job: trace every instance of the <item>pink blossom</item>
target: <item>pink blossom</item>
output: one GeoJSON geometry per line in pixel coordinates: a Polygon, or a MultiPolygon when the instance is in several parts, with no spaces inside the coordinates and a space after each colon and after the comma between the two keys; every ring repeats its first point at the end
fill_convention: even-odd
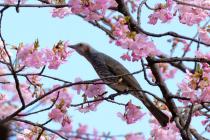
{"type": "Polygon", "coordinates": [[[123,120],[127,122],[127,124],[131,124],[134,123],[140,119],[146,114],[144,113],[142,113],[139,108],[131,103],[131,101],[129,101],[125,107],[125,111],[124,116],[122,113],[118,112],[117,116],[118,114],[118,118],[119,117],[123,120]]]}
{"type": "MultiPolygon", "coordinates": [[[[22,95],[25,101],[25,103],[29,103],[30,102],[34,99],[33,94],[28,87],[29,87],[29,85],[24,83],[23,83],[21,84],[20,85],[20,89],[23,94],[22,95]]],[[[20,101],[19,96],[15,87],[15,84],[13,83],[9,84],[7,84],[3,86],[2,85],[2,89],[7,91],[13,93],[12,96],[12,98],[10,100],[13,102],[18,102],[20,101]]]]}
{"type": "Polygon", "coordinates": [[[173,17],[172,13],[166,9],[160,9],[162,10],[158,10],[149,16],[149,22],[148,23],[155,25],[156,24],[158,19],[162,21],[162,23],[165,23],[171,20],[173,17]]]}
{"type": "MultiPolygon", "coordinates": [[[[154,56],[160,54],[160,51],[157,50],[153,42],[149,40],[147,36],[142,34],[137,34],[134,32],[130,32],[128,25],[124,24],[126,23],[126,19],[122,18],[120,18],[114,23],[113,32],[114,36],[116,37],[115,43],[118,47],[119,46],[124,49],[131,51],[131,57],[132,61],[137,61],[143,57],[150,56],[154,56]]],[[[124,56],[120,58],[127,59],[125,58],[129,59],[129,56],[127,55],[122,55],[124,56]]]]}
{"type": "MultiPolygon", "coordinates": [[[[187,97],[191,99],[192,102],[198,101],[196,100],[198,99],[196,95],[196,91],[191,88],[187,83],[186,81],[181,81],[183,82],[178,85],[178,86],[181,90],[182,91],[182,95],[183,97],[187,97]]],[[[188,104],[188,101],[186,100],[178,100],[180,101],[184,103],[184,104],[188,104]]]]}
{"type": "Polygon", "coordinates": [[[5,94],[0,94],[0,104],[8,100],[7,99],[7,98],[5,94]]]}
{"type": "Polygon", "coordinates": [[[131,60],[131,58],[129,54],[127,53],[125,54],[124,54],[120,57],[124,60],[132,61],[131,60]]]}
{"type": "Polygon", "coordinates": [[[170,79],[174,78],[175,75],[177,71],[177,69],[171,69],[173,70],[169,70],[164,74],[163,75],[163,79],[170,79]]]}
{"type": "MultiPolygon", "coordinates": [[[[105,91],[105,85],[103,84],[92,84],[91,86],[90,84],[84,94],[88,97],[91,98],[95,96],[102,95],[105,91]]],[[[99,83],[102,81],[97,82],[99,83]]]]}
{"type": "Polygon", "coordinates": [[[4,0],[4,3],[7,4],[13,4],[18,0],[4,0]]]}
{"type": "Polygon", "coordinates": [[[98,20],[100,19],[105,15],[106,11],[109,7],[116,7],[117,5],[117,3],[113,0],[100,0],[86,1],[74,0],[70,0],[69,3],[69,4],[71,7],[71,9],[72,13],[76,14],[80,14],[84,15],[86,20],[98,20]]]}
{"type": "Polygon", "coordinates": [[[18,50],[17,57],[21,62],[22,64],[26,66],[31,67],[39,68],[45,65],[46,63],[46,61],[45,61],[43,52],[36,51],[38,50],[36,49],[35,49],[34,45],[26,45],[24,46],[18,50]]]}
{"type": "Polygon", "coordinates": [[[17,57],[18,58],[20,62],[19,63],[26,66],[31,67],[37,68],[37,69],[43,66],[48,64],[48,68],[51,69],[58,69],[59,66],[64,63],[69,55],[70,55],[71,51],[67,51],[67,47],[68,43],[66,42],[61,42],[61,41],[55,45],[52,50],[45,48],[47,49],[43,49],[40,51],[33,45],[35,44],[29,45],[22,45],[22,46],[18,48],[17,57]]]}
{"type": "Polygon", "coordinates": [[[157,23],[158,19],[158,18],[157,14],[153,13],[154,14],[149,15],[149,19],[148,23],[151,24],[155,25],[157,23]]]}
{"type": "MultiPolygon", "coordinates": [[[[17,140],[32,140],[37,139],[37,138],[39,135],[38,128],[37,130],[34,126],[34,128],[30,128],[33,130],[28,129],[24,129],[21,133],[17,133],[17,140]]],[[[47,135],[41,135],[40,140],[44,140],[48,139],[53,140],[57,140],[52,137],[47,135]]]]}
{"type": "Polygon", "coordinates": [[[94,128],[93,131],[94,138],[92,139],[97,140],[102,140],[100,136],[99,137],[97,129],[94,128]]]}
{"type": "Polygon", "coordinates": [[[62,130],[66,133],[70,133],[72,130],[72,124],[70,123],[65,123],[63,127],[62,126],[62,130]]]}
{"type": "Polygon", "coordinates": [[[155,25],[159,19],[160,21],[161,19],[162,23],[165,23],[169,21],[173,18],[172,11],[171,13],[173,1],[171,0],[167,0],[167,3],[164,5],[160,3],[159,3],[155,5],[155,9],[158,9],[154,11],[155,12],[150,15],[149,16],[149,22],[147,23],[155,25]]]}
{"type": "Polygon", "coordinates": [[[78,136],[80,136],[84,134],[86,134],[88,127],[89,126],[85,125],[79,124],[79,127],[76,131],[78,136]]]}
{"type": "Polygon", "coordinates": [[[27,56],[27,57],[24,61],[24,65],[29,66],[27,67],[32,67],[39,68],[45,65],[46,63],[44,59],[44,54],[42,52],[34,51],[34,52],[27,56]]]}
{"type": "Polygon", "coordinates": [[[67,116],[65,116],[62,122],[62,131],[65,133],[70,133],[72,130],[72,124],[70,118],[67,116]]]}
{"type": "Polygon", "coordinates": [[[62,19],[63,18],[66,16],[71,14],[72,13],[70,8],[66,7],[62,8],[54,8],[52,11],[52,17],[58,17],[62,19]]]}
{"type": "Polygon", "coordinates": [[[205,102],[206,100],[206,102],[210,101],[210,93],[209,95],[210,91],[210,85],[208,84],[202,91],[202,92],[200,96],[200,100],[205,102]]]}
{"type": "MultiPolygon", "coordinates": [[[[183,4],[178,4],[176,7],[177,10],[179,14],[179,19],[181,23],[186,24],[190,26],[195,25],[193,24],[198,24],[203,21],[210,15],[207,14],[209,14],[207,10],[202,10],[204,9],[189,6],[181,5],[183,4]]],[[[209,5],[208,1],[202,0],[204,1],[196,0],[185,0],[184,2],[191,4],[197,5],[203,7],[208,7],[209,5]]]]}
{"type": "Polygon", "coordinates": [[[206,31],[208,30],[202,29],[200,27],[199,32],[199,37],[201,41],[206,43],[209,44],[210,44],[210,37],[209,32],[206,31]]]}
{"type": "MultiPolygon", "coordinates": [[[[190,98],[191,103],[192,102],[194,102],[209,101],[210,99],[210,94],[209,96],[210,88],[210,82],[209,84],[210,78],[209,69],[205,69],[206,66],[209,67],[208,65],[203,65],[203,63],[201,69],[199,70],[194,73],[190,73],[188,70],[184,80],[178,85],[181,90],[181,96],[190,98]]],[[[197,53],[197,56],[203,58],[207,57],[201,53],[197,53]]],[[[190,101],[183,101],[181,101],[186,104],[190,101]]],[[[204,64],[206,64],[205,62],[204,64]]]]}
{"type": "Polygon", "coordinates": [[[161,127],[157,121],[158,120],[154,120],[150,122],[151,124],[151,129],[152,127],[151,134],[151,138],[150,136],[149,140],[154,140],[152,139],[159,140],[169,140],[167,139],[173,140],[177,140],[181,139],[180,132],[179,134],[179,129],[177,128],[175,123],[167,123],[169,124],[165,127],[161,127]]]}
{"type": "Polygon", "coordinates": [[[173,5],[173,0],[167,0],[167,6],[169,9],[170,11],[173,5]]]}
{"type": "MultiPolygon", "coordinates": [[[[59,90],[58,89],[57,94],[52,94],[50,97],[51,99],[55,100],[57,97],[59,92],[59,96],[56,103],[60,105],[60,110],[61,108],[63,112],[66,111],[67,111],[67,110],[70,106],[73,98],[73,94],[70,94],[66,88],[63,88],[59,90]]],[[[58,85],[57,85],[52,88],[56,88],[60,86],[58,85]]],[[[49,97],[47,98],[49,99],[49,97]]]]}
{"type": "Polygon", "coordinates": [[[83,113],[86,113],[90,111],[96,111],[97,107],[102,101],[98,101],[94,102],[86,104],[86,106],[84,106],[84,105],[79,108],[78,110],[83,113]]]}
{"type": "Polygon", "coordinates": [[[202,125],[206,125],[210,120],[206,119],[204,120],[202,120],[201,123],[202,125]]]}
{"type": "Polygon", "coordinates": [[[60,109],[54,108],[54,110],[53,108],[49,114],[48,113],[49,118],[53,119],[53,120],[58,122],[61,121],[61,120],[63,116],[63,114],[60,109]]]}
{"type": "Polygon", "coordinates": [[[67,51],[68,42],[67,41],[65,42],[60,41],[53,47],[52,51],[47,50],[45,51],[46,55],[46,59],[47,59],[49,64],[48,68],[53,69],[58,69],[58,67],[64,62],[68,60],[66,60],[68,56],[73,52],[71,51],[67,51]]]}
{"type": "MultiPolygon", "coordinates": [[[[73,94],[69,93],[68,89],[66,88],[62,88],[58,90],[55,91],[57,92],[53,92],[53,93],[42,100],[42,103],[46,103],[44,104],[54,101],[56,99],[57,99],[56,102],[57,105],[58,103],[60,110],[61,108],[62,112],[66,112],[67,110],[70,106],[73,98],[73,94]],[[59,97],[58,95],[59,93],[59,97]]],[[[60,87],[60,85],[53,85],[53,88],[51,90],[55,89],[60,87]]]]}
{"type": "Polygon", "coordinates": [[[34,46],[32,45],[24,45],[23,47],[23,45],[18,49],[17,56],[20,60],[25,60],[29,54],[30,55],[34,50],[34,46]]]}
{"type": "Polygon", "coordinates": [[[53,59],[49,64],[48,68],[51,69],[57,69],[60,65],[62,62],[59,58],[58,56],[54,56],[53,59]]]}
{"type": "Polygon", "coordinates": [[[143,57],[150,56],[154,56],[160,54],[160,51],[157,50],[153,42],[149,41],[148,40],[147,36],[142,34],[137,34],[135,38],[135,42],[132,42],[132,45],[131,43],[129,47],[132,51],[132,61],[136,61],[137,59],[137,61],[143,57]],[[142,45],[139,45],[140,44],[142,45]]]}
{"type": "Polygon", "coordinates": [[[145,140],[145,139],[144,135],[138,134],[130,134],[126,135],[125,139],[126,137],[126,140],[145,140]]]}
{"type": "Polygon", "coordinates": [[[0,119],[2,119],[10,115],[15,112],[18,108],[17,106],[10,105],[4,104],[0,104],[0,111],[1,109],[0,114],[0,119]]]}
{"type": "MultiPolygon", "coordinates": [[[[7,4],[14,4],[18,2],[18,0],[4,0],[4,3],[7,4]]],[[[21,0],[21,2],[20,0],[21,4],[25,3],[26,0],[21,0]]]]}
{"type": "MultiPolygon", "coordinates": [[[[79,84],[72,86],[72,89],[76,90],[77,92],[78,95],[81,91],[85,91],[86,89],[86,85],[84,84],[79,84]]],[[[79,77],[78,77],[76,78],[75,79],[75,83],[80,82],[83,80],[79,77]]]]}

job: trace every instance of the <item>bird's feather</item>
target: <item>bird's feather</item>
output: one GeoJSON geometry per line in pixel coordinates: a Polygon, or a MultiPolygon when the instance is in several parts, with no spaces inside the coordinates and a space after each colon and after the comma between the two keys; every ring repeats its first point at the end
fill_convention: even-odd
{"type": "Polygon", "coordinates": [[[126,75],[125,76],[122,76],[123,81],[129,86],[127,87],[132,87],[133,90],[137,90],[141,89],[141,88],[137,81],[134,77],[133,75],[127,75],[124,74],[130,74],[130,72],[121,64],[116,60],[112,58],[105,54],[101,54],[106,56],[102,58],[104,58],[104,61],[109,70],[110,71],[114,74],[113,75],[117,76],[118,75],[126,75]],[[136,89],[133,89],[134,88],[136,89]]]}

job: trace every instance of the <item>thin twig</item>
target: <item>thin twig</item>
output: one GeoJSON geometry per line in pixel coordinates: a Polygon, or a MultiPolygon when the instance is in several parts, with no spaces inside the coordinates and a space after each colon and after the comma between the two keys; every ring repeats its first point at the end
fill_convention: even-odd
{"type": "Polygon", "coordinates": [[[182,1],[176,0],[172,0],[174,1],[178,4],[184,5],[187,6],[199,8],[205,10],[210,10],[210,8],[209,7],[205,7],[201,6],[195,4],[189,3],[182,1]]]}
{"type": "Polygon", "coordinates": [[[140,20],[141,16],[142,7],[145,3],[146,5],[147,0],[143,0],[139,5],[138,7],[137,14],[137,22],[140,27],[141,25],[141,18],[140,20]]]}
{"type": "Polygon", "coordinates": [[[188,128],[189,128],[192,117],[193,112],[193,108],[194,104],[192,104],[190,108],[190,110],[188,114],[188,117],[184,126],[183,129],[188,130],[188,128]]]}
{"type": "Polygon", "coordinates": [[[42,129],[50,132],[57,135],[58,136],[63,139],[67,140],[69,139],[63,136],[58,132],[48,128],[40,124],[34,123],[30,121],[16,118],[11,119],[15,121],[21,122],[32,125],[32,126],[36,126],[42,128],[42,129]]]}
{"type": "Polygon", "coordinates": [[[176,62],[180,62],[184,61],[195,62],[207,63],[210,64],[210,60],[208,59],[202,58],[198,58],[184,57],[183,58],[177,57],[169,57],[171,58],[167,58],[153,59],[152,62],[155,63],[163,63],[176,62]]]}
{"type": "Polygon", "coordinates": [[[54,99],[52,105],[44,109],[43,109],[36,111],[24,114],[19,114],[16,116],[27,116],[35,114],[49,110],[54,106],[59,97],[59,93],[60,95],[59,91],[55,100],[54,99]]]}
{"type": "Polygon", "coordinates": [[[157,84],[155,83],[153,83],[148,79],[145,67],[144,64],[145,66],[143,59],[141,59],[141,62],[144,74],[144,78],[149,84],[153,86],[157,86],[157,84]]]}

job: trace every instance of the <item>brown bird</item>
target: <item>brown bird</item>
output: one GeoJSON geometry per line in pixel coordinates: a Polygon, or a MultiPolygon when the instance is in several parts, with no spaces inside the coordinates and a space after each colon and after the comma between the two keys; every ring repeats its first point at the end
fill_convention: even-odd
{"type": "Polygon", "coordinates": [[[144,92],[137,91],[142,89],[141,87],[133,75],[125,75],[130,73],[123,65],[116,60],[105,54],[98,51],[94,49],[89,45],[84,43],[80,43],[75,45],[70,45],[69,47],[75,50],[81,55],[85,57],[92,65],[99,76],[101,78],[102,78],[104,82],[109,83],[111,83],[107,85],[118,92],[125,92],[129,90],[133,90],[133,92],[131,92],[131,94],[142,101],[142,102],[152,114],[158,121],[161,125],[162,126],[166,126],[169,121],[169,120],[168,116],[163,113],[162,111],[157,108],[147,96],[144,92]],[[124,75],[124,76],[117,77],[113,78],[107,78],[105,77],[117,76],[119,75],[124,75]]]}

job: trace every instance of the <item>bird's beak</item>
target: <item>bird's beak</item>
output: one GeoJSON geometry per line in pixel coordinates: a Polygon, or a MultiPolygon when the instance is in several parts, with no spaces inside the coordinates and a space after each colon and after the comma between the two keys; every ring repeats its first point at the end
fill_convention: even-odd
{"type": "Polygon", "coordinates": [[[74,49],[76,49],[77,45],[70,45],[67,47],[74,49]]]}

